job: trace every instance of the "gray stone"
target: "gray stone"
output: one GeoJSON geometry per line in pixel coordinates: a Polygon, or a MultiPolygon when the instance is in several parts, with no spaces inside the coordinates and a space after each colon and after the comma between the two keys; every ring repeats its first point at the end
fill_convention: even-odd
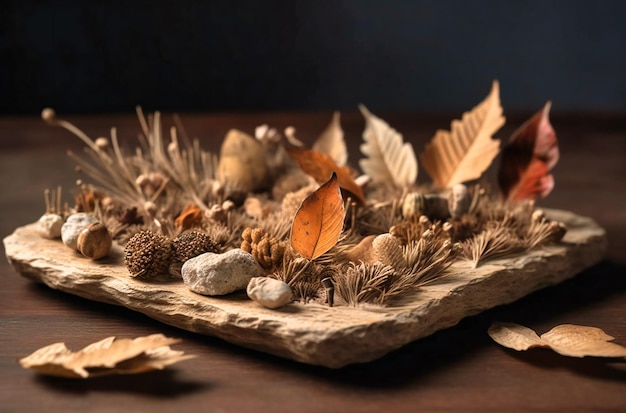
{"type": "Polygon", "coordinates": [[[90,224],[98,222],[96,217],[88,213],[81,213],[83,212],[70,215],[62,226],[61,231],[61,238],[63,243],[71,249],[77,250],[77,242],[80,232],[90,224]]]}
{"type": "Polygon", "coordinates": [[[61,237],[61,229],[64,223],[63,217],[57,214],[46,213],[38,220],[36,229],[38,234],[43,237],[49,239],[55,239],[61,237]]]}
{"type": "Polygon", "coordinates": [[[247,288],[247,294],[249,298],[263,306],[272,309],[283,307],[292,300],[292,291],[290,287],[287,283],[276,279],[265,277],[254,277],[249,282],[247,288]]]}
{"type": "Polygon", "coordinates": [[[228,294],[246,288],[251,278],[261,276],[265,273],[252,255],[240,249],[234,249],[222,254],[218,254],[209,252],[202,254],[187,261],[182,266],[181,273],[184,282],[190,290],[199,294],[212,296],[228,294]]]}

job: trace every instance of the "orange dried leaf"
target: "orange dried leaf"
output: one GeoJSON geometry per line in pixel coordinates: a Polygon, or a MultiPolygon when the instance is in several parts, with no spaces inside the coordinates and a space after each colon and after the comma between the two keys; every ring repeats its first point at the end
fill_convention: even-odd
{"type": "Polygon", "coordinates": [[[330,179],[303,201],[294,218],[291,233],[291,246],[302,256],[308,259],[315,259],[330,249],[337,243],[343,227],[345,211],[337,176],[334,172],[330,179]]]}
{"type": "Polygon", "coordinates": [[[341,189],[347,193],[353,200],[361,205],[365,205],[365,198],[361,187],[355,181],[347,168],[338,166],[331,157],[321,152],[302,147],[298,147],[287,143],[285,147],[288,153],[296,162],[305,173],[309,175],[320,184],[326,181],[331,174],[335,173],[337,177],[337,182],[341,189]]]}
{"type": "Polygon", "coordinates": [[[520,351],[535,347],[547,347],[562,355],[573,357],[584,357],[588,356],[601,357],[621,357],[626,358],[626,347],[611,342],[614,338],[598,328],[594,327],[566,324],[555,327],[540,337],[531,329],[517,324],[511,323],[494,322],[487,332],[492,339],[503,346],[520,351]]]}
{"type": "Polygon", "coordinates": [[[451,124],[451,131],[440,130],[426,146],[421,156],[422,165],[439,188],[449,188],[456,184],[479,178],[490,165],[499,152],[500,141],[492,139],[493,134],[503,126],[505,122],[500,102],[498,81],[494,81],[490,92],[486,99],[470,111],[463,114],[462,120],[454,120],[451,124]]]}
{"type": "Polygon", "coordinates": [[[184,230],[199,226],[202,224],[203,214],[201,210],[197,206],[193,204],[187,204],[183,209],[181,213],[176,217],[175,222],[175,227],[180,230],[184,230]]]}
{"type": "Polygon", "coordinates": [[[498,175],[499,186],[504,196],[509,200],[534,199],[547,196],[554,187],[554,178],[549,172],[559,160],[559,150],[555,132],[549,121],[550,101],[541,110],[514,132],[505,148],[503,149],[500,168],[498,175]]]}
{"type": "Polygon", "coordinates": [[[160,369],[177,362],[194,357],[171,349],[169,345],[176,343],[180,340],[165,337],[161,334],[153,334],[153,335],[131,339],[117,339],[110,337],[90,345],[77,352],[72,352],[68,350],[64,343],[56,343],[42,348],[19,361],[24,368],[30,368],[42,374],[70,378],[84,378],[115,374],[134,374],[160,369]]]}

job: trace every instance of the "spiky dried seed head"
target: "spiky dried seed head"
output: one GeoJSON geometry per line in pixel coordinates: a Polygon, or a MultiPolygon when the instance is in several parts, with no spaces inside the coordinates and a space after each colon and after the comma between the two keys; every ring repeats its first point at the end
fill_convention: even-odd
{"type": "Polygon", "coordinates": [[[149,230],[145,230],[139,232],[129,239],[125,247],[125,263],[132,277],[147,279],[155,278],[163,274],[167,274],[171,260],[172,252],[172,248],[171,241],[167,237],[149,230]]]}
{"type": "Polygon", "coordinates": [[[212,252],[217,253],[220,249],[206,233],[199,231],[190,231],[184,233],[177,237],[172,242],[172,259],[174,262],[183,263],[192,258],[207,252],[212,252]]]}

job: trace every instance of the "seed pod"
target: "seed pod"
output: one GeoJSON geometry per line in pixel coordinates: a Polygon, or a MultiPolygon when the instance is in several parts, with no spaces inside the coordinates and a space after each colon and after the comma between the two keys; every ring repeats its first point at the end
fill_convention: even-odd
{"type": "Polygon", "coordinates": [[[168,273],[172,252],[171,241],[167,237],[148,230],[144,230],[131,237],[125,247],[125,263],[129,271],[131,276],[143,279],[152,279],[168,273]]]}
{"type": "Polygon", "coordinates": [[[176,262],[183,263],[192,258],[207,252],[219,253],[219,248],[206,233],[199,231],[190,231],[180,235],[172,241],[172,260],[176,262]]]}
{"type": "Polygon", "coordinates": [[[94,260],[102,258],[108,255],[112,246],[112,239],[111,235],[105,226],[101,222],[91,224],[85,228],[79,233],[77,241],[77,248],[81,254],[88,258],[94,259],[94,260]]]}

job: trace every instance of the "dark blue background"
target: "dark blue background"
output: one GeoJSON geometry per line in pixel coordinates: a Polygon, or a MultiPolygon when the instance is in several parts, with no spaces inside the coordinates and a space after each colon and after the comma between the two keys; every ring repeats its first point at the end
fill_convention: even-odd
{"type": "Polygon", "coordinates": [[[552,98],[555,111],[587,110],[618,111],[626,109],[626,1],[451,1],[328,1],[103,1],[59,1],[5,0],[0,8],[0,113],[37,113],[46,105],[63,112],[132,111],[137,103],[149,110],[316,109],[354,109],[360,101],[377,110],[466,110],[486,96],[493,78],[500,79],[502,100],[505,110],[535,110],[552,98]]]}

